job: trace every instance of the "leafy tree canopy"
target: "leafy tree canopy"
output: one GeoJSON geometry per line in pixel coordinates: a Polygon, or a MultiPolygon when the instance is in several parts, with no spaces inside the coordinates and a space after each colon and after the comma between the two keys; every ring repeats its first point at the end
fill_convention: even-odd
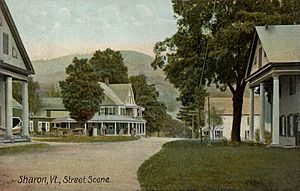
{"type": "Polygon", "coordinates": [[[145,75],[140,75],[136,76],[132,76],[130,77],[130,81],[132,85],[135,97],[135,100],[137,104],[144,107],[145,109],[143,116],[147,121],[147,130],[150,134],[154,132],[160,131],[164,123],[164,120],[167,115],[166,111],[166,107],[165,104],[157,100],[159,95],[159,94],[156,90],[155,86],[147,84],[146,77],[145,75]]]}
{"type": "Polygon", "coordinates": [[[234,117],[232,126],[233,131],[231,137],[233,141],[240,141],[240,131],[241,115],[243,100],[243,95],[246,85],[244,80],[250,47],[254,32],[254,26],[259,25],[286,24],[300,23],[300,1],[290,0],[217,0],[199,0],[181,1],[173,0],[173,8],[178,26],[177,32],[171,37],[161,42],[157,42],[154,47],[155,59],[152,65],[155,68],[159,67],[164,68],[167,78],[181,92],[180,99],[185,106],[196,101],[194,96],[196,88],[200,85],[214,83],[224,91],[228,86],[233,95],[233,105],[234,117]],[[213,17],[217,18],[217,23],[211,22],[213,17]]]}
{"type": "Polygon", "coordinates": [[[53,84],[51,84],[46,93],[46,96],[49,97],[61,97],[61,93],[60,92],[59,87],[58,87],[53,84]]]}
{"type": "Polygon", "coordinates": [[[117,84],[124,83],[128,83],[128,68],[124,65],[124,61],[122,56],[120,52],[119,51],[115,51],[109,48],[108,48],[103,51],[99,50],[98,50],[94,53],[89,62],[92,64],[95,70],[98,74],[100,78],[99,81],[104,81],[105,78],[109,78],[110,82],[110,83],[117,84]]]}
{"type": "MultiPolygon", "coordinates": [[[[40,86],[38,82],[33,80],[33,78],[31,77],[29,77],[28,84],[29,110],[30,113],[36,114],[40,111],[42,104],[39,93],[38,93],[40,86]]],[[[17,100],[18,102],[22,103],[22,85],[20,82],[16,81],[14,82],[13,83],[13,98],[17,100]]]]}
{"type": "Polygon", "coordinates": [[[99,75],[95,72],[93,67],[91,63],[89,63],[87,59],[80,59],[80,60],[75,57],[73,61],[73,64],[69,65],[66,69],[66,74],[68,75],[65,81],[61,81],[59,82],[64,105],[67,110],[70,111],[70,117],[74,119],[79,122],[84,122],[92,118],[99,108],[101,101],[104,97],[103,90],[98,83],[99,75]]]}

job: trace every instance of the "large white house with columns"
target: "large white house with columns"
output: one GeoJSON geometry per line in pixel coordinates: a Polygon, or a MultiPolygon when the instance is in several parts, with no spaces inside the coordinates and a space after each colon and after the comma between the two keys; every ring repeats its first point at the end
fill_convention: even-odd
{"type": "Polygon", "coordinates": [[[104,95],[99,111],[95,114],[93,118],[86,122],[83,126],[69,117],[69,112],[65,108],[63,104],[62,98],[42,98],[43,106],[43,112],[38,116],[32,117],[31,126],[31,130],[37,133],[45,131],[50,131],[57,128],[73,129],[84,128],[87,132],[91,127],[93,130],[93,136],[102,135],[146,135],[146,120],[143,119],[143,114],[144,108],[136,104],[135,102],[133,90],[131,84],[109,84],[108,79],[105,83],[99,82],[99,86],[103,89],[104,95]]]}
{"type": "Polygon", "coordinates": [[[266,123],[266,108],[265,106],[269,104],[271,109],[271,123],[272,145],[283,145],[300,146],[300,25],[276,25],[274,26],[257,26],[253,42],[247,70],[246,79],[249,83],[249,86],[251,90],[250,97],[250,139],[253,139],[254,135],[254,91],[258,89],[260,98],[260,141],[264,143],[264,131],[266,123]]]}
{"type": "Polygon", "coordinates": [[[0,9],[1,7],[0,16],[0,112],[1,110],[0,121],[1,129],[5,129],[5,136],[0,139],[1,142],[9,142],[29,140],[29,132],[28,128],[29,122],[28,91],[28,76],[34,74],[34,70],[31,63],[20,37],[12,17],[6,4],[4,0],[0,0],[0,9]],[[13,120],[13,96],[12,98],[13,81],[17,81],[22,82],[22,117],[23,124],[22,128],[21,135],[15,137],[12,132],[13,120]]]}

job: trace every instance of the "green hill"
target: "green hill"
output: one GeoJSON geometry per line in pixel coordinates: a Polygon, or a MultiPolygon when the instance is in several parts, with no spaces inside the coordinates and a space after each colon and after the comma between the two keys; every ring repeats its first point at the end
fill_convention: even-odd
{"type": "MultiPolygon", "coordinates": [[[[123,56],[125,64],[128,68],[129,76],[143,74],[147,75],[147,82],[155,84],[160,94],[159,99],[167,105],[169,112],[174,118],[181,104],[175,100],[179,95],[178,91],[174,88],[172,84],[165,80],[165,75],[162,70],[158,70],[154,71],[150,64],[154,58],[150,56],[140,52],[134,51],[120,51],[123,56]]],[[[45,60],[38,60],[32,62],[35,69],[36,73],[35,79],[40,83],[41,87],[41,93],[44,94],[47,90],[50,85],[58,85],[58,81],[64,80],[66,78],[65,69],[69,64],[71,64],[74,57],[83,58],[90,58],[92,54],[73,54],[53,59],[45,60]]],[[[208,91],[211,97],[231,97],[232,95],[230,91],[222,92],[213,85],[210,87],[208,87],[208,91]]],[[[246,89],[245,95],[248,96],[248,92],[246,89]]]]}
{"type": "MultiPolygon", "coordinates": [[[[150,64],[153,60],[153,57],[140,52],[132,51],[120,51],[123,56],[125,65],[128,67],[128,72],[129,76],[143,74],[145,74],[149,83],[155,84],[160,94],[160,100],[164,102],[168,106],[168,110],[171,112],[177,111],[180,105],[176,100],[176,98],[179,94],[177,90],[167,81],[165,80],[165,76],[162,70],[154,71],[150,64]]],[[[41,85],[41,93],[44,94],[47,90],[49,86],[58,84],[58,81],[64,80],[66,78],[65,69],[69,64],[71,64],[74,57],[83,58],[90,58],[92,54],[74,54],[53,59],[45,60],[38,60],[32,62],[36,73],[35,78],[41,85]]]]}

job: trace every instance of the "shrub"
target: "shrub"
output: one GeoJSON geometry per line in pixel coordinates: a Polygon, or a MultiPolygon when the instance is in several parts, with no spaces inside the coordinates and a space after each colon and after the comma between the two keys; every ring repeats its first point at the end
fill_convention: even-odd
{"type": "MultiPolygon", "coordinates": [[[[264,133],[265,139],[265,144],[271,144],[272,138],[271,133],[269,131],[265,131],[264,133]]],[[[256,142],[259,142],[260,141],[259,136],[260,138],[260,129],[255,129],[255,138],[256,142]]]]}

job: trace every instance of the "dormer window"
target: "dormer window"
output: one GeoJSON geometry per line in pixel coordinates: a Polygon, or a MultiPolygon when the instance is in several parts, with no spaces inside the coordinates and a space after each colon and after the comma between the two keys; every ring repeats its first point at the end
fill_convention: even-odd
{"type": "Polygon", "coordinates": [[[14,58],[18,58],[18,54],[16,48],[14,47],[12,47],[12,55],[14,58]]]}

